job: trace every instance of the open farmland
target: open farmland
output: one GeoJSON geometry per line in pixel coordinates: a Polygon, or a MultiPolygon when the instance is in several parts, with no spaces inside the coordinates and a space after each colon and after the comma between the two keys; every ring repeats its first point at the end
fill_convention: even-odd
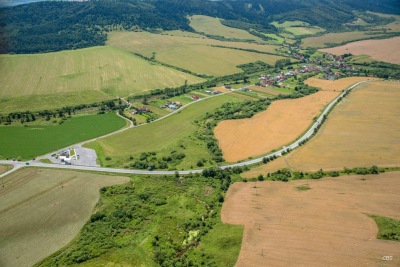
{"type": "MultiPolygon", "coordinates": [[[[0,99],[8,100],[23,97],[38,97],[52,95],[64,100],[59,100],[61,105],[82,104],[81,102],[71,103],[65,94],[70,92],[73,98],[75,94],[86,96],[94,96],[91,102],[108,99],[112,96],[121,96],[148,91],[152,89],[178,86],[184,84],[186,79],[189,84],[202,81],[202,79],[173,69],[151,63],[126,51],[113,47],[96,47],[84,49],[43,54],[25,55],[0,55],[0,82],[2,86],[0,93],[0,99]]],[[[28,106],[24,106],[24,110],[33,108],[37,108],[37,103],[31,102],[28,106]]],[[[47,102],[39,101],[40,109],[48,109],[47,102]]]]}
{"type": "Polygon", "coordinates": [[[378,227],[374,220],[368,216],[369,214],[387,217],[400,220],[400,172],[392,172],[377,175],[357,176],[347,176],[314,180],[303,180],[284,182],[235,183],[229,189],[222,210],[222,221],[226,223],[244,225],[245,229],[242,242],[242,248],[236,266],[263,266],[267,263],[272,266],[400,266],[399,254],[400,248],[400,242],[386,241],[377,239],[378,227]],[[381,258],[386,255],[393,255],[393,261],[383,262],[381,258]],[[296,187],[308,185],[309,190],[303,191],[296,187]]]}
{"type": "Polygon", "coordinates": [[[0,126],[0,156],[7,158],[15,158],[20,157],[23,159],[29,159],[70,145],[115,131],[126,125],[125,120],[112,113],[105,113],[107,114],[97,115],[77,116],[67,120],[60,125],[57,123],[53,125],[34,125],[27,127],[10,125],[10,126],[0,126]]]}
{"type": "Polygon", "coordinates": [[[96,142],[86,145],[96,150],[98,156],[103,157],[108,156],[115,160],[114,162],[106,162],[107,165],[118,166],[122,165],[128,160],[130,155],[139,154],[143,152],[160,152],[167,157],[169,152],[176,150],[186,155],[182,168],[188,168],[191,166],[195,166],[197,161],[202,158],[207,159],[211,157],[206,147],[201,141],[193,136],[198,127],[193,121],[200,119],[207,112],[211,112],[224,103],[229,102],[242,101],[242,99],[228,95],[219,95],[221,96],[212,97],[208,99],[199,101],[172,115],[160,121],[153,122],[149,124],[133,128],[118,134],[98,140],[96,142]]]}
{"type": "Polygon", "coordinates": [[[0,174],[2,174],[12,169],[14,167],[11,165],[0,165],[0,174]]]}
{"type": "Polygon", "coordinates": [[[31,266],[69,243],[79,232],[91,215],[99,197],[99,191],[101,187],[117,184],[127,183],[130,178],[124,177],[66,171],[26,168],[2,178],[3,185],[0,189],[0,266],[31,266]]]}
{"type": "Polygon", "coordinates": [[[195,31],[211,35],[222,36],[226,38],[231,38],[247,40],[263,41],[262,39],[251,34],[244,30],[228,27],[222,24],[221,23],[219,18],[215,18],[207,16],[199,15],[196,15],[189,17],[190,25],[195,31]]]}
{"type": "Polygon", "coordinates": [[[334,109],[316,136],[303,146],[295,150],[289,154],[270,163],[256,168],[243,175],[247,177],[254,177],[259,174],[263,174],[285,168],[304,171],[331,170],[339,170],[345,167],[365,167],[375,165],[385,167],[400,166],[400,142],[400,127],[398,120],[400,113],[398,106],[400,99],[399,82],[390,82],[377,81],[360,85],[334,109]]]}
{"type": "Polygon", "coordinates": [[[263,52],[275,53],[276,46],[236,42],[226,42],[204,38],[193,38],[189,37],[164,35],[145,32],[116,32],[110,34],[108,44],[114,46],[149,57],[155,56],[155,59],[168,64],[190,70],[192,72],[218,76],[241,72],[237,65],[254,62],[259,60],[269,64],[274,65],[275,61],[283,57],[278,56],[218,47],[212,47],[217,46],[231,47],[245,49],[251,49],[263,52]]]}
{"type": "Polygon", "coordinates": [[[358,31],[354,31],[352,32],[330,33],[315,37],[309,37],[302,39],[302,46],[305,47],[312,47],[316,48],[325,47],[329,44],[340,44],[344,42],[357,41],[355,40],[367,39],[372,37],[376,37],[378,35],[370,35],[366,32],[358,31]]]}
{"type": "Polygon", "coordinates": [[[308,85],[322,88],[322,90],[314,94],[304,97],[296,99],[286,99],[273,102],[267,110],[260,113],[249,119],[233,120],[226,120],[218,124],[214,131],[225,160],[229,162],[233,162],[246,159],[247,158],[261,155],[288,144],[304,132],[311,124],[314,117],[318,116],[324,107],[336,97],[338,96],[340,92],[355,83],[367,79],[364,77],[352,77],[333,81],[311,78],[305,81],[308,85]]]}
{"type": "Polygon", "coordinates": [[[306,130],[316,116],[319,114],[323,107],[337,96],[340,92],[330,92],[323,91],[298,99],[288,99],[276,101],[271,104],[267,110],[257,114],[250,119],[230,120],[222,121],[215,128],[214,132],[217,139],[225,160],[229,162],[234,162],[252,157],[261,155],[290,143],[306,130]]]}
{"type": "Polygon", "coordinates": [[[378,40],[367,40],[349,43],[345,45],[337,47],[325,49],[321,49],[320,51],[329,53],[337,55],[341,55],[346,53],[350,53],[354,55],[369,55],[373,59],[378,60],[396,64],[400,64],[400,49],[399,51],[400,43],[400,37],[396,37],[394,38],[378,40]]]}
{"type": "Polygon", "coordinates": [[[257,91],[264,93],[266,93],[272,95],[287,94],[287,92],[279,91],[280,88],[276,88],[272,87],[273,88],[268,87],[256,86],[250,86],[252,87],[247,87],[252,90],[257,91]]]}

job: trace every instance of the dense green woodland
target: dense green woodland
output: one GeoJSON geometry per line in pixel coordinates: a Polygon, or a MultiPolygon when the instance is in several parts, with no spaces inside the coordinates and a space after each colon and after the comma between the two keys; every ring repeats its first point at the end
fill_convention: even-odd
{"type": "Polygon", "coordinates": [[[101,0],[97,1],[72,2],[58,1],[47,1],[0,8],[0,53],[32,53],[56,51],[81,48],[104,44],[107,37],[107,32],[113,29],[140,30],[154,31],[179,29],[189,31],[193,31],[186,16],[197,14],[223,18],[225,24],[246,29],[256,29],[263,32],[274,32],[278,29],[268,23],[273,21],[300,20],[331,30],[341,30],[343,23],[354,21],[355,17],[353,10],[362,11],[368,10],[385,13],[400,14],[400,6],[397,0],[372,1],[352,0],[335,1],[331,0],[311,0],[307,1],[291,0],[284,1],[278,0],[229,1],[173,0],[150,0],[146,1],[134,0],[101,0]]]}

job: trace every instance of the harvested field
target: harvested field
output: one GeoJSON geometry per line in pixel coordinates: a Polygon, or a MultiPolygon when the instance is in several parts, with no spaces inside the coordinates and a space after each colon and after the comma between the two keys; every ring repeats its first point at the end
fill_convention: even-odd
{"type": "Polygon", "coordinates": [[[264,154],[268,152],[286,145],[297,138],[300,135],[311,125],[314,117],[318,116],[324,107],[336,97],[337,97],[342,90],[359,81],[366,80],[366,78],[360,77],[352,77],[334,81],[322,80],[312,78],[305,82],[310,85],[322,88],[322,90],[314,94],[298,99],[286,99],[273,102],[267,110],[260,113],[249,119],[223,121],[217,125],[214,132],[226,161],[233,162],[264,154]]]}
{"type": "Polygon", "coordinates": [[[263,52],[274,53],[277,46],[269,45],[254,44],[242,42],[227,42],[215,40],[207,38],[195,38],[180,36],[173,36],[149,33],[147,32],[116,32],[110,34],[108,44],[136,53],[149,57],[154,53],[156,59],[162,62],[198,73],[219,76],[241,72],[242,70],[236,67],[238,65],[253,62],[260,60],[268,64],[274,65],[275,61],[283,57],[277,56],[226,48],[214,47],[219,46],[246,49],[251,49],[263,52]]]}
{"type": "Polygon", "coordinates": [[[348,42],[363,39],[367,39],[372,37],[373,36],[375,37],[376,35],[368,35],[368,33],[360,31],[355,31],[353,32],[352,32],[330,33],[315,37],[310,37],[302,39],[302,46],[305,47],[316,47],[314,48],[324,47],[328,44],[340,44],[344,42],[348,42]]]}
{"type": "Polygon", "coordinates": [[[344,90],[354,84],[361,81],[368,80],[378,80],[380,79],[365,77],[347,77],[349,78],[345,78],[337,80],[326,80],[314,78],[310,78],[305,81],[307,85],[319,88],[323,91],[333,91],[340,92],[344,90]]]}
{"type": "Polygon", "coordinates": [[[252,86],[248,88],[255,91],[257,91],[265,93],[272,95],[287,94],[286,92],[282,92],[277,90],[275,90],[269,87],[256,86],[252,86]]]}
{"type": "Polygon", "coordinates": [[[346,53],[350,53],[354,55],[369,55],[373,59],[387,62],[396,64],[400,64],[400,49],[399,51],[400,43],[400,37],[396,37],[394,38],[378,40],[367,40],[355,42],[350,43],[342,46],[331,48],[326,49],[322,49],[319,51],[330,53],[337,55],[341,55],[346,53]]]}
{"type": "Polygon", "coordinates": [[[90,217],[99,197],[99,191],[101,187],[117,184],[127,183],[130,178],[124,177],[66,171],[25,168],[1,179],[5,187],[0,188],[0,266],[31,266],[69,243],[79,232],[82,227],[90,217]]]}
{"type": "Polygon", "coordinates": [[[277,182],[235,183],[229,189],[222,210],[221,216],[224,223],[245,225],[241,251],[236,266],[270,266],[400,266],[400,260],[399,254],[400,248],[400,242],[386,241],[377,239],[378,228],[375,222],[368,214],[384,216],[400,220],[400,172],[391,172],[378,175],[356,176],[347,176],[317,180],[305,180],[291,181],[287,183],[277,182]],[[382,256],[393,255],[393,261],[382,262],[382,256]],[[295,187],[309,184],[310,190],[302,191],[295,187]]]}
{"type": "Polygon", "coordinates": [[[12,169],[14,167],[11,165],[0,165],[0,174],[2,174],[12,169]]]}
{"type": "Polygon", "coordinates": [[[305,145],[289,154],[270,163],[256,168],[244,174],[245,177],[254,177],[260,173],[264,174],[288,167],[294,170],[308,171],[327,170],[337,170],[346,167],[366,167],[374,165],[385,167],[400,166],[400,125],[398,121],[400,114],[399,104],[400,100],[400,82],[376,81],[369,83],[363,84],[358,87],[335,108],[329,116],[326,122],[315,137],[305,145]]]}
{"type": "Polygon", "coordinates": [[[190,84],[202,81],[202,79],[162,66],[152,64],[123,50],[113,47],[94,47],[91,48],[43,54],[25,55],[0,55],[0,62],[0,82],[3,86],[0,92],[0,97],[14,97],[32,95],[38,95],[63,92],[71,92],[91,90],[99,90],[113,96],[121,96],[146,91],[164,86],[172,87],[182,85],[187,79],[190,84]]]}

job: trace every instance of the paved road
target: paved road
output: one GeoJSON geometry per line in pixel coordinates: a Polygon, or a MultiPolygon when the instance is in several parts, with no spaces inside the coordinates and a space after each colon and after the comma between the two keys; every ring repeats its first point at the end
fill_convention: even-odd
{"type": "MultiPolygon", "coordinates": [[[[349,91],[361,84],[369,81],[363,81],[355,84],[351,86],[345,90],[327,106],[318,118],[305,134],[295,141],[286,147],[281,149],[280,150],[258,158],[238,163],[220,166],[221,169],[231,168],[232,167],[249,165],[257,163],[262,162],[264,157],[281,156],[284,151],[289,148],[293,149],[299,146],[299,143],[311,137],[315,130],[321,123],[323,119],[324,115],[326,115],[338,101],[339,98],[342,97],[349,91]]],[[[67,165],[53,164],[42,163],[38,161],[29,161],[30,166],[52,168],[61,169],[84,170],[104,172],[127,174],[161,175],[171,175],[175,174],[175,171],[157,171],[139,170],[121,169],[90,166],[67,165]]],[[[14,165],[13,169],[1,175],[0,174],[0,178],[1,178],[23,167],[28,166],[23,162],[10,161],[4,160],[0,160],[0,164],[9,164],[14,165]]],[[[200,173],[204,170],[201,169],[197,170],[191,170],[177,171],[183,175],[191,173],[200,173]]],[[[127,128],[117,131],[119,132],[127,128]]]]}

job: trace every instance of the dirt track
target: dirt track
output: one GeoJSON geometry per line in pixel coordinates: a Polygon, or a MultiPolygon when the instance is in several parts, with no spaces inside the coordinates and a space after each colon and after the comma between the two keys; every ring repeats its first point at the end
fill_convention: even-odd
{"type": "Polygon", "coordinates": [[[224,223],[241,224],[245,226],[241,252],[236,266],[379,266],[400,266],[400,243],[375,239],[378,229],[374,220],[366,215],[371,214],[400,219],[400,172],[366,176],[351,176],[308,181],[302,180],[285,183],[281,182],[236,183],[231,186],[222,209],[222,219],[224,223]],[[307,191],[299,191],[296,186],[308,184],[311,189],[307,191]],[[382,256],[393,256],[393,260],[389,262],[382,261],[382,256]]]}

